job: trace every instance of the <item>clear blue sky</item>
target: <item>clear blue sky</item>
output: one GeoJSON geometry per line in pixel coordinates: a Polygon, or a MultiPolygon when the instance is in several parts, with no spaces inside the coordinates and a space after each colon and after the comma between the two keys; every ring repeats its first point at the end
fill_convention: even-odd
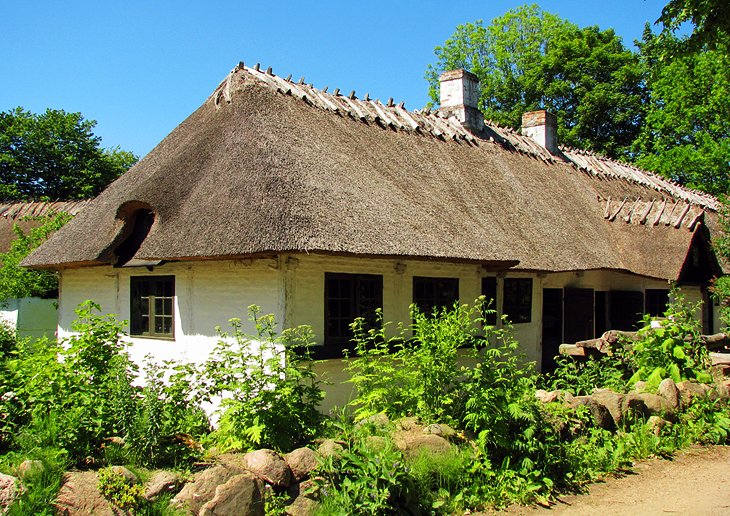
{"type": "MultiPolygon", "coordinates": [[[[240,61],[271,66],[277,75],[305,76],[314,86],[356,90],[360,97],[367,91],[374,98],[404,100],[409,109],[421,108],[427,101],[427,85],[423,77],[427,65],[435,61],[433,49],[444,42],[459,24],[480,19],[488,21],[525,2],[501,1],[426,0],[333,2],[249,1],[126,0],[122,1],[86,0],[0,0],[0,112],[20,105],[38,113],[48,107],[81,112],[86,118],[98,120],[96,131],[105,147],[119,146],[143,156],[204,101],[226,74],[240,61]]],[[[640,38],[645,21],[655,22],[667,0],[558,0],[538,2],[542,8],[582,26],[591,25],[615,29],[627,45],[640,38]]]]}

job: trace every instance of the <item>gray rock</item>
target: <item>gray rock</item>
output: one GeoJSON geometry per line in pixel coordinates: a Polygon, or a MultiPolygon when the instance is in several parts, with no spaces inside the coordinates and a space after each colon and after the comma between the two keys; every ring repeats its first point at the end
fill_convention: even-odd
{"type": "Polygon", "coordinates": [[[623,423],[624,415],[623,408],[624,395],[619,393],[614,392],[608,389],[596,389],[591,396],[591,397],[595,402],[607,409],[610,415],[613,420],[614,426],[618,428],[623,423]]]}
{"type": "Polygon", "coordinates": [[[411,431],[398,431],[393,434],[393,440],[397,448],[410,457],[414,457],[422,453],[434,454],[447,452],[451,447],[450,443],[445,439],[437,435],[429,434],[423,434],[422,431],[413,430],[411,431]]]}
{"type": "Polygon", "coordinates": [[[216,493],[216,488],[220,485],[224,484],[233,477],[244,473],[244,470],[235,467],[231,465],[220,465],[202,471],[195,474],[193,481],[185,485],[181,491],[174,497],[171,503],[173,507],[181,509],[186,508],[193,514],[198,514],[204,504],[213,499],[216,493]]]}
{"type": "Polygon", "coordinates": [[[647,420],[647,424],[649,428],[655,436],[659,437],[666,426],[671,425],[671,423],[659,416],[652,416],[647,420]]]}
{"type": "Polygon", "coordinates": [[[44,468],[43,463],[39,460],[24,460],[18,467],[16,471],[19,478],[23,479],[30,474],[42,472],[44,468]]]}
{"type": "Polygon", "coordinates": [[[674,413],[669,404],[662,396],[649,393],[643,392],[641,393],[631,393],[625,396],[623,407],[624,414],[630,413],[640,417],[647,418],[655,415],[667,418],[672,418],[674,413]]]}
{"type": "Polygon", "coordinates": [[[680,393],[674,380],[670,378],[666,378],[658,385],[658,394],[666,400],[671,410],[678,410],[680,406],[680,393]]]}
{"type": "Polygon", "coordinates": [[[6,511],[15,500],[18,497],[22,494],[23,489],[16,477],[0,473],[0,514],[4,514],[6,511]]]}
{"type": "Polygon", "coordinates": [[[379,413],[365,418],[357,422],[354,426],[357,428],[368,425],[371,425],[377,428],[382,428],[387,427],[390,423],[388,416],[384,413],[379,413]]]}
{"type": "Polygon", "coordinates": [[[456,434],[455,430],[447,424],[431,424],[423,429],[423,433],[426,434],[438,435],[447,439],[455,436],[456,434]]]}
{"type": "Polygon", "coordinates": [[[677,387],[680,394],[680,402],[682,407],[684,408],[688,407],[695,398],[706,398],[711,387],[709,385],[691,381],[678,382],[677,387]]]}
{"type": "Polygon", "coordinates": [[[266,482],[276,487],[287,489],[291,483],[292,477],[292,473],[286,461],[279,454],[272,450],[268,449],[261,449],[245,454],[244,459],[247,468],[266,482]]]}
{"type": "Polygon", "coordinates": [[[577,408],[580,406],[586,406],[589,410],[596,426],[603,429],[612,430],[615,428],[615,423],[610,411],[602,404],[596,401],[590,396],[576,396],[570,401],[569,406],[572,408],[577,408]]]}
{"type": "Polygon", "coordinates": [[[644,392],[646,391],[647,383],[646,381],[637,381],[634,385],[632,390],[637,393],[644,392]]]}
{"type": "Polygon", "coordinates": [[[344,449],[343,445],[340,442],[333,439],[326,439],[322,441],[317,450],[320,456],[324,458],[335,457],[339,457],[344,449]]]}
{"type": "Polygon", "coordinates": [[[318,455],[314,450],[304,447],[295,450],[285,455],[284,458],[290,469],[294,481],[298,482],[308,477],[311,471],[313,471],[318,465],[318,455]]]}
{"type": "Polygon", "coordinates": [[[264,516],[264,485],[253,473],[245,472],[231,477],[227,482],[216,487],[214,497],[202,506],[199,513],[200,516],[264,516]]]}
{"type": "Polygon", "coordinates": [[[417,417],[404,417],[397,420],[395,424],[397,430],[412,430],[420,427],[419,420],[417,417]]]}
{"type": "Polygon", "coordinates": [[[147,483],[144,496],[148,500],[154,500],[164,494],[175,494],[180,491],[184,483],[181,475],[177,473],[168,471],[159,471],[153,475],[149,482],[147,483]]]}
{"type": "Polygon", "coordinates": [[[319,506],[319,503],[305,496],[299,496],[288,506],[285,509],[286,514],[290,516],[312,516],[316,513],[319,506]]]}

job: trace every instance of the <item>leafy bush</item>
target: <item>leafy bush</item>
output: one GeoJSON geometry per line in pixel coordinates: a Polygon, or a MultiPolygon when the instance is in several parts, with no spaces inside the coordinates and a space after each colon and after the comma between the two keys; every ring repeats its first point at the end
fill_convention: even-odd
{"type": "Polygon", "coordinates": [[[142,507],[146,501],[144,497],[144,486],[140,484],[133,484],[126,478],[122,474],[115,472],[113,468],[103,468],[98,471],[98,482],[97,486],[101,494],[114,505],[121,510],[126,511],[132,514],[136,514],[142,507]]]}
{"type": "Polygon", "coordinates": [[[286,451],[305,443],[314,437],[322,419],[317,407],[323,397],[320,382],[313,371],[310,350],[313,340],[312,329],[306,325],[277,332],[273,314],[260,315],[260,308],[252,304],[249,308],[249,317],[256,330],[255,336],[243,332],[241,319],[230,319],[232,333],[223,332],[218,328],[220,339],[211,355],[204,365],[203,380],[203,391],[208,398],[223,396],[221,404],[223,412],[218,429],[213,437],[221,449],[246,449],[254,447],[266,447],[286,451]]]}
{"type": "Polygon", "coordinates": [[[405,465],[402,454],[389,441],[382,447],[368,446],[367,441],[359,440],[340,454],[324,458],[318,469],[320,488],[323,495],[323,504],[321,514],[333,515],[364,514],[372,515],[413,513],[413,506],[417,506],[416,487],[405,465]]]}
{"type": "Polygon", "coordinates": [[[681,295],[675,290],[673,294],[674,301],[670,305],[665,313],[666,319],[659,321],[659,328],[652,327],[650,315],[643,318],[643,326],[638,332],[636,342],[626,343],[627,351],[627,358],[634,372],[629,381],[630,386],[641,380],[647,381],[649,390],[655,390],[663,379],[669,377],[678,382],[685,380],[695,380],[706,383],[712,380],[709,370],[710,363],[709,354],[701,336],[701,323],[693,315],[697,308],[685,304],[681,295]]]}
{"type": "Polygon", "coordinates": [[[420,312],[415,305],[411,305],[411,315],[413,322],[409,328],[399,326],[393,337],[386,337],[391,325],[382,323],[382,317],[379,311],[377,328],[366,329],[364,319],[356,319],[352,326],[354,337],[354,357],[348,361],[346,368],[352,382],[357,389],[358,395],[352,402],[357,420],[382,412],[391,417],[414,416],[430,421],[453,422],[453,417],[458,411],[456,404],[459,398],[461,369],[457,363],[459,350],[473,348],[479,340],[482,325],[483,297],[472,307],[456,304],[452,307],[437,309],[431,315],[420,312]]]}
{"type": "MultiPolygon", "coordinates": [[[[122,324],[110,315],[100,315],[100,306],[87,300],[76,311],[78,318],[71,326],[75,333],[61,344],[46,340],[18,342],[16,348],[2,366],[2,374],[6,380],[0,400],[0,412],[7,415],[0,424],[0,446],[30,451],[39,448],[59,448],[65,451],[72,462],[81,463],[102,461],[102,443],[112,437],[122,437],[129,445],[140,445],[144,454],[129,453],[137,462],[149,465],[171,462],[168,437],[180,432],[193,432],[199,435],[207,430],[202,413],[191,400],[182,400],[189,392],[190,384],[173,373],[170,384],[163,386],[159,380],[165,373],[157,369],[157,380],[145,389],[135,386],[137,369],[124,350],[122,324]],[[153,405],[163,415],[153,421],[149,409],[153,405]]],[[[178,453],[186,448],[177,447],[178,453]]],[[[177,460],[187,459],[176,455],[177,460]]]]}
{"type": "Polygon", "coordinates": [[[553,372],[542,376],[538,383],[552,390],[561,390],[577,395],[590,395],[596,387],[609,388],[618,392],[625,390],[627,374],[630,370],[629,364],[625,361],[623,350],[616,350],[610,355],[603,355],[598,357],[590,356],[585,360],[581,361],[569,356],[556,356],[557,367],[553,372]]]}

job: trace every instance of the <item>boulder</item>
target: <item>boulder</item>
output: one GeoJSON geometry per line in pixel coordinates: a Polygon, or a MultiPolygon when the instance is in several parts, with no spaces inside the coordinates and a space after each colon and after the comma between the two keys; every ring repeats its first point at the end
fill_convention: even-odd
{"type": "Polygon", "coordinates": [[[429,434],[424,434],[416,430],[409,431],[396,431],[393,435],[393,440],[397,448],[410,457],[414,457],[422,453],[434,454],[447,452],[451,447],[450,443],[445,439],[437,435],[429,434]]]}
{"type": "Polygon", "coordinates": [[[615,428],[615,423],[610,411],[602,404],[593,399],[591,396],[575,396],[569,403],[569,407],[573,408],[577,408],[580,406],[586,406],[589,410],[596,426],[603,429],[612,430],[615,428]]]}
{"type": "Polygon", "coordinates": [[[312,516],[316,513],[319,506],[318,502],[310,498],[303,496],[299,496],[289,505],[285,509],[286,514],[290,516],[312,516]]]}
{"type": "Polygon", "coordinates": [[[646,392],[647,382],[645,381],[637,381],[634,385],[632,390],[637,393],[642,392],[646,392]]]}
{"type": "Polygon", "coordinates": [[[561,391],[548,391],[540,389],[535,392],[535,396],[537,400],[543,403],[547,403],[556,402],[560,400],[561,391]]]}
{"type": "Polygon", "coordinates": [[[23,490],[17,478],[12,476],[0,473],[0,514],[4,514],[6,511],[15,500],[18,497],[22,494],[23,490]]]}
{"type": "Polygon", "coordinates": [[[446,424],[431,424],[423,429],[423,433],[427,434],[437,435],[448,439],[457,435],[453,428],[446,424]]]}
{"type": "Polygon", "coordinates": [[[18,467],[16,471],[19,478],[23,479],[30,474],[42,472],[44,468],[43,463],[39,460],[24,460],[18,467]]]}
{"type": "Polygon", "coordinates": [[[666,400],[671,410],[675,411],[679,409],[680,405],[680,393],[674,380],[670,378],[666,378],[658,385],[658,394],[666,400]]]}
{"type": "Polygon", "coordinates": [[[344,449],[343,444],[339,441],[332,439],[324,439],[320,444],[317,451],[321,457],[325,458],[334,457],[338,457],[344,449]]]}
{"type": "Polygon", "coordinates": [[[253,473],[245,472],[232,477],[226,482],[216,487],[214,497],[202,506],[199,513],[200,516],[264,516],[265,512],[264,501],[264,485],[253,473]]]}
{"type": "Polygon", "coordinates": [[[608,389],[597,389],[592,393],[591,397],[595,402],[607,409],[611,416],[615,427],[620,427],[623,421],[623,408],[624,395],[619,393],[614,392],[608,389]]]}
{"type": "Polygon", "coordinates": [[[113,515],[118,513],[97,489],[98,478],[95,471],[84,471],[82,472],[69,472],[64,475],[63,483],[56,497],[54,505],[57,514],[65,516],[84,515],[91,514],[105,516],[113,515]]]}
{"type": "Polygon", "coordinates": [[[216,488],[220,485],[224,484],[233,477],[244,473],[244,470],[235,467],[231,465],[220,465],[202,471],[195,474],[193,482],[187,483],[183,488],[173,499],[171,503],[173,507],[181,509],[185,507],[193,514],[198,514],[204,504],[213,499],[216,493],[216,488]]]}
{"type": "Polygon", "coordinates": [[[397,430],[412,430],[420,426],[418,417],[404,417],[397,420],[395,424],[397,430]]]}
{"type": "Polygon", "coordinates": [[[674,413],[669,404],[662,396],[649,393],[643,392],[641,393],[630,393],[625,396],[623,407],[624,414],[631,413],[644,418],[648,418],[655,415],[667,418],[672,418],[674,413]]]}
{"type": "Polygon", "coordinates": [[[244,457],[244,460],[247,468],[266,482],[274,487],[286,489],[291,484],[292,476],[292,472],[283,457],[274,451],[269,449],[261,449],[247,453],[244,457]]]}
{"type": "Polygon", "coordinates": [[[654,435],[658,437],[661,435],[662,431],[667,425],[671,425],[671,423],[659,416],[651,416],[647,421],[647,425],[654,435]]]}
{"type": "Polygon", "coordinates": [[[113,473],[124,478],[128,484],[133,485],[139,483],[139,479],[136,474],[131,471],[127,468],[123,466],[112,466],[111,469],[113,473]]]}
{"type": "Polygon", "coordinates": [[[355,428],[359,428],[363,426],[371,425],[377,428],[383,428],[388,426],[390,422],[388,416],[384,413],[381,412],[370,416],[363,419],[355,423],[355,428]]]}
{"type": "Polygon", "coordinates": [[[318,456],[315,451],[306,447],[299,448],[285,455],[284,458],[291,471],[292,475],[294,481],[298,482],[308,477],[311,471],[313,471],[318,465],[318,456]]]}
{"type": "Polygon", "coordinates": [[[182,476],[178,473],[167,471],[159,471],[153,475],[149,482],[146,485],[144,496],[146,500],[154,500],[164,494],[175,494],[180,491],[184,483],[182,476]]]}
{"type": "Polygon", "coordinates": [[[680,394],[680,402],[682,407],[685,408],[689,406],[694,398],[706,398],[710,389],[709,385],[692,381],[678,382],[677,387],[680,394]]]}

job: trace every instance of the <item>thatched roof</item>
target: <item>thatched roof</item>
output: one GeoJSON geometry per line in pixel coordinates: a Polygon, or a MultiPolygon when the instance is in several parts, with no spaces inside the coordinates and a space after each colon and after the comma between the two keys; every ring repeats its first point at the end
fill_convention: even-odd
{"type": "Polygon", "coordinates": [[[26,232],[33,228],[37,227],[43,222],[40,218],[52,214],[63,212],[75,215],[90,201],[81,199],[80,201],[36,202],[30,202],[0,203],[0,253],[7,252],[16,237],[13,226],[18,225],[21,230],[26,232]]]}
{"type": "Polygon", "coordinates": [[[683,188],[653,174],[588,153],[564,148],[557,157],[515,132],[487,123],[484,132],[475,135],[436,112],[410,112],[398,105],[326,92],[240,65],[226,78],[209,99],[142,160],[110,186],[81,213],[23,263],[30,266],[58,268],[113,263],[128,214],[136,207],[149,207],[155,214],[155,223],[134,257],[146,260],[173,260],[227,258],[286,252],[325,253],[470,261],[542,271],[616,269],[659,278],[676,279],[704,216],[719,207],[714,197],[683,188]]]}

